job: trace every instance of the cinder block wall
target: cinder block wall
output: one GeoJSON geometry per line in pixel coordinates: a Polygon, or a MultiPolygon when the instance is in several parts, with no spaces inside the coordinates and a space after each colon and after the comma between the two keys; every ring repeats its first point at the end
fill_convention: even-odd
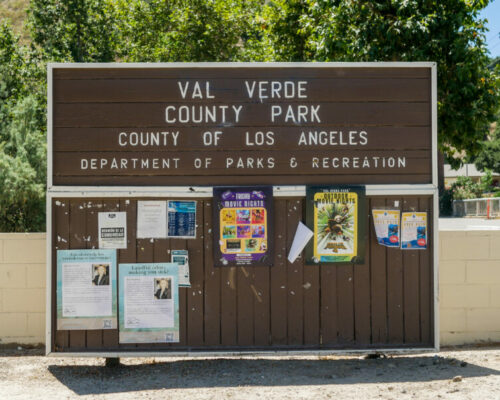
{"type": "Polygon", "coordinates": [[[500,231],[493,231],[440,231],[440,272],[439,276],[440,284],[440,336],[442,345],[456,345],[468,343],[477,343],[500,342],[500,231]]]}
{"type": "Polygon", "coordinates": [[[0,233],[0,344],[11,343],[36,344],[45,342],[45,291],[46,237],[45,233],[0,233]]]}
{"type": "MultiPolygon", "coordinates": [[[[500,342],[500,231],[440,231],[440,328],[441,346],[486,342],[500,342]]],[[[45,343],[45,233],[24,234],[8,233],[0,233],[0,344],[11,343],[34,344],[45,343]]]]}

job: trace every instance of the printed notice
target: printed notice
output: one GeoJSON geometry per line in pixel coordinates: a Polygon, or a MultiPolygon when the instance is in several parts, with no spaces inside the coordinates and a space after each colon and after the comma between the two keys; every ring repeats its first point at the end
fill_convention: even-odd
{"type": "Polygon", "coordinates": [[[168,201],[168,237],[192,239],[196,237],[196,201],[168,201]]]}
{"type": "Polygon", "coordinates": [[[167,212],[166,201],[137,201],[137,238],[167,238],[167,212]]]}
{"type": "Polygon", "coordinates": [[[272,257],[272,235],[270,231],[274,226],[267,221],[272,221],[272,214],[273,194],[272,187],[232,187],[224,188],[216,187],[214,191],[214,203],[215,237],[214,241],[215,261],[216,266],[254,265],[271,266],[273,262],[272,257]]]}
{"type": "Polygon", "coordinates": [[[407,250],[412,249],[427,249],[427,212],[402,212],[401,233],[401,249],[407,250]]]}
{"type": "Polygon", "coordinates": [[[101,249],[127,249],[127,237],[126,212],[98,212],[98,219],[99,247],[101,249]]]}
{"type": "Polygon", "coordinates": [[[171,250],[171,262],[177,264],[179,268],[179,287],[191,287],[190,281],[189,264],[189,258],[187,250],[171,250]]]}
{"type": "Polygon", "coordinates": [[[312,244],[306,248],[306,260],[307,264],[330,263],[340,263],[344,262],[363,263],[365,242],[364,242],[366,226],[364,222],[365,218],[360,218],[365,212],[365,192],[364,187],[333,187],[306,187],[307,205],[307,225],[313,228],[314,234],[312,244]]]}
{"type": "Polygon", "coordinates": [[[400,235],[399,231],[400,217],[400,210],[381,210],[373,209],[372,212],[375,230],[378,243],[388,247],[400,247],[400,235]]]}
{"type": "Polygon", "coordinates": [[[100,329],[117,329],[116,283],[116,250],[58,250],[57,255],[57,329],[61,330],[100,329]]]}
{"type": "Polygon", "coordinates": [[[178,292],[178,265],[173,263],[151,263],[149,264],[120,264],[119,292],[120,294],[119,305],[120,310],[119,343],[156,343],[179,342],[179,315],[178,292]]]}

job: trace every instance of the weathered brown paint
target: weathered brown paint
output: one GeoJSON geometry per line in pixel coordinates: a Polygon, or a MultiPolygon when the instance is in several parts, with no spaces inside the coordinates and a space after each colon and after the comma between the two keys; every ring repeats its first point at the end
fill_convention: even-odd
{"type": "Polygon", "coordinates": [[[312,67],[252,68],[247,67],[199,68],[189,66],[176,68],[53,68],[52,122],[53,136],[53,184],[70,186],[117,185],[129,186],[142,185],[160,186],[184,184],[187,176],[191,185],[261,184],[378,183],[431,183],[431,83],[430,68],[382,68],[312,67]],[[226,122],[165,122],[165,107],[170,106],[243,106],[238,123],[228,116],[226,122]],[[292,82],[307,81],[307,98],[274,98],[262,99],[247,96],[244,82],[249,80],[292,82]],[[377,157],[383,155],[406,157],[406,166],[401,168],[380,168],[371,163],[370,167],[344,167],[314,168],[310,158],[317,157],[377,157]],[[136,146],[119,144],[118,136],[121,132],[163,132],[180,131],[177,144],[136,146]],[[284,121],[284,115],[271,123],[270,107],[274,105],[295,107],[321,105],[318,114],[322,121],[284,121]],[[343,132],[344,144],[299,144],[300,134],[315,130],[329,132],[343,132]],[[175,168],[130,168],[133,158],[162,159],[180,157],[179,166],[175,168]],[[178,82],[204,85],[209,82],[213,99],[193,98],[188,90],[186,100],[179,93],[178,82]],[[244,158],[275,158],[274,167],[235,168],[239,157],[244,158]],[[251,137],[258,131],[274,133],[274,144],[249,145],[246,140],[247,131],[251,137]],[[345,144],[345,136],[351,130],[368,132],[367,144],[345,144]],[[218,146],[204,146],[202,136],[206,130],[224,132],[218,146]],[[101,169],[82,169],[81,159],[107,159],[109,164],[101,169]],[[211,158],[212,162],[208,168],[195,168],[195,159],[211,158]],[[226,157],[236,157],[234,167],[226,167],[226,157]],[[289,166],[292,156],[300,163],[296,169],[289,166]],[[110,168],[113,157],[118,160],[120,168],[110,168]],[[121,168],[121,159],[127,159],[127,168],[121,168]]]}
{"type": "MultiPolygon", "coordinates": [[[[129,248],[118,252],[118,262],[152,262],[169,261],[169,250],[187,248],[190,252],[190,265],[192,288],[180,288],[180,344],[118,344],[118,330],[90,331],[53,331],[52,339],[56,352],[135,350],[168,351],[172,350],[271,349],[316,349],[433,346],[432,283],[432,236],[427,250],[405,252],[395,249],[387,249],[377,245],[372,224],[368,236],[366,263],[354,266],[350,264],[310,266],[304,265],[302,257],[290,264],[285,258],[298,220],[304,217],[304,198],[275,199],[275,223],[282,228],[275,231],[275,263],[274,267],[214,268],[211,256],[213,235],[211,228],[212,199],[197,199],[197,238],[193,240],[168,239],[150,240],[136,239],[137,198],[58,198],[51,201],[54,212],[52,239],[54,244],[52,271],[53,281],[56,281],[56,247],[75,249],[92,247],[96,240],[95,217],[97,210],[114,210],[127,211],[129,248]]],[[[395,200],[399,200],[403,211],[410,211],[414,208],[430,213],[428,232],[432,233],[432,198],[428,196],[382,197],[367,197],[371,207],[393,204],[395,200]]],[[[53,324],[55,328],[55,297],[52,307],[53,324]]]]}

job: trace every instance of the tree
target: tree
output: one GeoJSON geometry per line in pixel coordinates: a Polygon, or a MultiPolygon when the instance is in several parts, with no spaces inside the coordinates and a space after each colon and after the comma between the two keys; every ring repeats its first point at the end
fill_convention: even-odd
{"type": "Polygon", "coordinates": [[[28,12],[28,24],[34,44],[41,48],[46,58],[51,61],[100,62],[109,62],[115,60],[117,45],[117,25],[112,2],[107,0],[31,0],[28,12]]]}
{"type": "Polygon", "coordinates": [[[18,101],[12,111],[12,120],[0,127],[3,134],[4,140],[0,141],[0,203],[0,231],[15,231],[20,232],[45,231],[45,192],[46,170],[46,149],[44,133],[38,129],[37,109],[38,105],[36,98],[30,95],[18,101]]]}
{"type": "Polygon", "coordinates": [[[438,0],[395,0],[391,1],[375,0],[277,0],[268,4],[263,14],[272,17],[263,36],[264,46],[273,48],[274,60],[283,61],[436,61],[438,73],[438,109],[439,145],[453,165],[459,165],[462,161],[460,156],[464,151],[472,155],[478,154],[499,102],[498,85],[498,73],[488,69],[489,60],[485,46],[485,28],[483,20],[478,19],[478,12],[487,5],[488,1],[438,0]]]}
{"type": "Polygon", "coordinates": [[[480,171],[492,170],[492,171],[500,174],[500,113],[499,113],[495,128],[492,133],[490,138],[482,143],[482,150],[474,160],[474,163],[480,171]]]}
{"type": "Polygon", "coordinates": [[[132,1],[121,0],[116,2],[116,7],[121,23],[120,27],[122,50],[120,56],[126,61],[162,61],[166,62],[187,61],[234,61],[240,58],[243,51],[242,41],[253,15],[260,4],[261,0],[180,0],[176,1],[164,0],[154,0],[148,1],[138,0],[132,1]]]}

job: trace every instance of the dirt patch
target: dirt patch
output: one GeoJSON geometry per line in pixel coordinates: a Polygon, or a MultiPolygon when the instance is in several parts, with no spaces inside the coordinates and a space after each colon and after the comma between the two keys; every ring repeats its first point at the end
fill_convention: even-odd
{"type": "Polygon", "coordinates": [[[120,367],[110,368],[105,366],[105,360],[101,358],[45,358],[39,349],[23,350],[4,350],[0,352],[0,392],[5,399],[83,398],[90,399],[184,398],[195,399],[260,399],[277,398],[284,399],[343,398],[360,400],[373,398],[392,399],[435,399],[439,398],[468,399],[500,398],[500,348],[446,350],[436,354],[428,354],[371,357],[364,356],[280,357],[237,357],[220,359],[156,358],[142,358],[122,359],[120,367]]]}

